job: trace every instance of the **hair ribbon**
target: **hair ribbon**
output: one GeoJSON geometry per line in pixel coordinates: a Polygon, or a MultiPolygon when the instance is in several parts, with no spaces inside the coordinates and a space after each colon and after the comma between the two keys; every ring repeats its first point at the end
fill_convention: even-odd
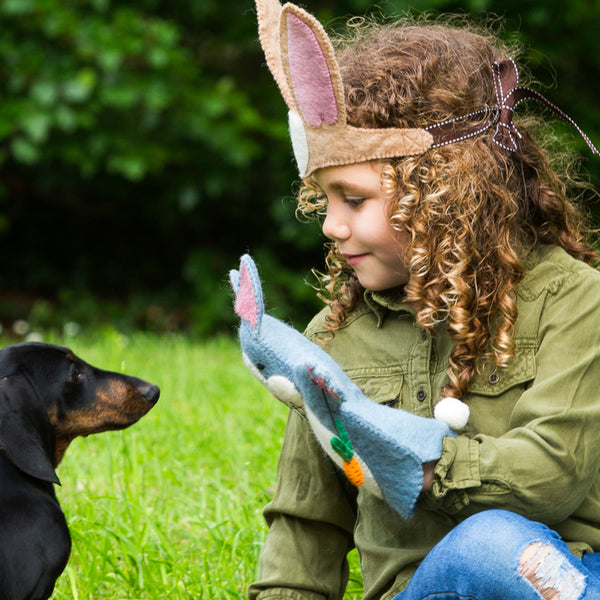
{"type": "Polygon", "coordinates": [[[495,126],[495,132],[492,139],[494,143],[503,149],[512,152],[517,151],[517,140],[522,137],[513,122],[513,113],[520,103],[526,100],[534,100],[541,104],[562,120],[574,127],[594,154],[600,155],[600,153],[588,137],[572,118],[538,92],[529,88],[518,85],[519,75],[517,67],[512,57],[492,63],[492,73],[497,102],[497,106],[489,109],[483,109],[433,125],[424,128],[433,135],[434,140],[432,147],[438,147],[476,136],[495,126]],[[476,121],[472,126],[465,126],[463,121],[476,121]]]}

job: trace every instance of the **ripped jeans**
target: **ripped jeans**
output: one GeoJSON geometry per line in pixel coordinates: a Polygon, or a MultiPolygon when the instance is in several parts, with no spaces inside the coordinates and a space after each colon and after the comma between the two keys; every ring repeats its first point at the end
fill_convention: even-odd
{"type": "Polygon", "coordinates": [[[581,559],[571,554],[567,546],[554,531],[541,524],[504,510],[489,510],[474,515],[458,525],[433,548],[418,568],[406,590],[395,596],[395,600],[600,600],[600,553],[588,554],[581,559]]]}

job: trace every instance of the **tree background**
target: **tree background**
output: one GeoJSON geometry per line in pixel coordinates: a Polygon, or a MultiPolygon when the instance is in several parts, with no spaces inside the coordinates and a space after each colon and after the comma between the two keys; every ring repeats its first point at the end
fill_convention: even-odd
{"type": "MultiPolygon", "coordinates": [[[[187,331],[198,336],[231,330],[233,320],[227,274],[243,252],[250,251],[259,262],[269,309],[302,327],[318,305],[310,282],[310,267],[322,267],[321,237],[317,226],[298,223],[294,217],[293,186],[297,176],[288,139],[286,109],[264,61],[258,41],[252,0],[0,0],[0,322],[7,330],[19,318],[33,327],[59,328],[66,324],[187,331]]],[[[518,35],[527,50],[527,59],[545,94],[574,118],[596,143],[600,145],[600,3],[596,0],[466,0],[381,0],[375,7],[370,0],[313,0],[302,4],[327,26],[342,24],[350,15],[370,13],[393,15],[406,11],[459,12],[479,17],[503,18],[505,35],[518,35]]],[[[600,163],[571,132],[568,140],[580,148],[593,183],[600,182],[600,163]]]]}

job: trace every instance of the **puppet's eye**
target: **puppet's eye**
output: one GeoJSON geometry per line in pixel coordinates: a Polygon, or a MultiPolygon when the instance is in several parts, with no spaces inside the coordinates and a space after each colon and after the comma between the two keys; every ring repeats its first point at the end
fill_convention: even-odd
{"type": "Polygon", "coordinates": [[[258,363],[254,366],[260,371],[262,371],[266,368],[264,364],[260,363],[258,363]]]}

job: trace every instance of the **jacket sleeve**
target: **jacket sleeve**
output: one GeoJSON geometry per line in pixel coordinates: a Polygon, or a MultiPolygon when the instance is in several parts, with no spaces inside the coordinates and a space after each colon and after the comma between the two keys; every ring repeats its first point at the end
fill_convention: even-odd
{"type": "Polygon", "coordinates": [[[347,554],[353,547],[353,531],[355,511],[353,494],[335,466],[318,445],[305,417],[295,410],[291,410],[278,466],[278,481],[274,498],[266,507],[264,513],[269,529],[261,554],[259,580],[249,587],[249,598],[261,600],[342,600],[348,576],[347,554]]]}
{"type": "Polygon", "coordinates": [[[514,405],[507,430],[503,435],[492,437],[482,433],[445,440],[442,458],[436,467],[436,478],[428,499],[450,512],[457,512],[469,504],[475,503],[486,508],[505,508],[552,525],[570,516],[582,503],[597,477],[600,466],[600,347],[600,285],[598,276],[588,271],[585,277],[574,275],[558,289],[548,288],[545,298],[536,300],[541,304],[535,361],[535,378],[514,405]]]}

